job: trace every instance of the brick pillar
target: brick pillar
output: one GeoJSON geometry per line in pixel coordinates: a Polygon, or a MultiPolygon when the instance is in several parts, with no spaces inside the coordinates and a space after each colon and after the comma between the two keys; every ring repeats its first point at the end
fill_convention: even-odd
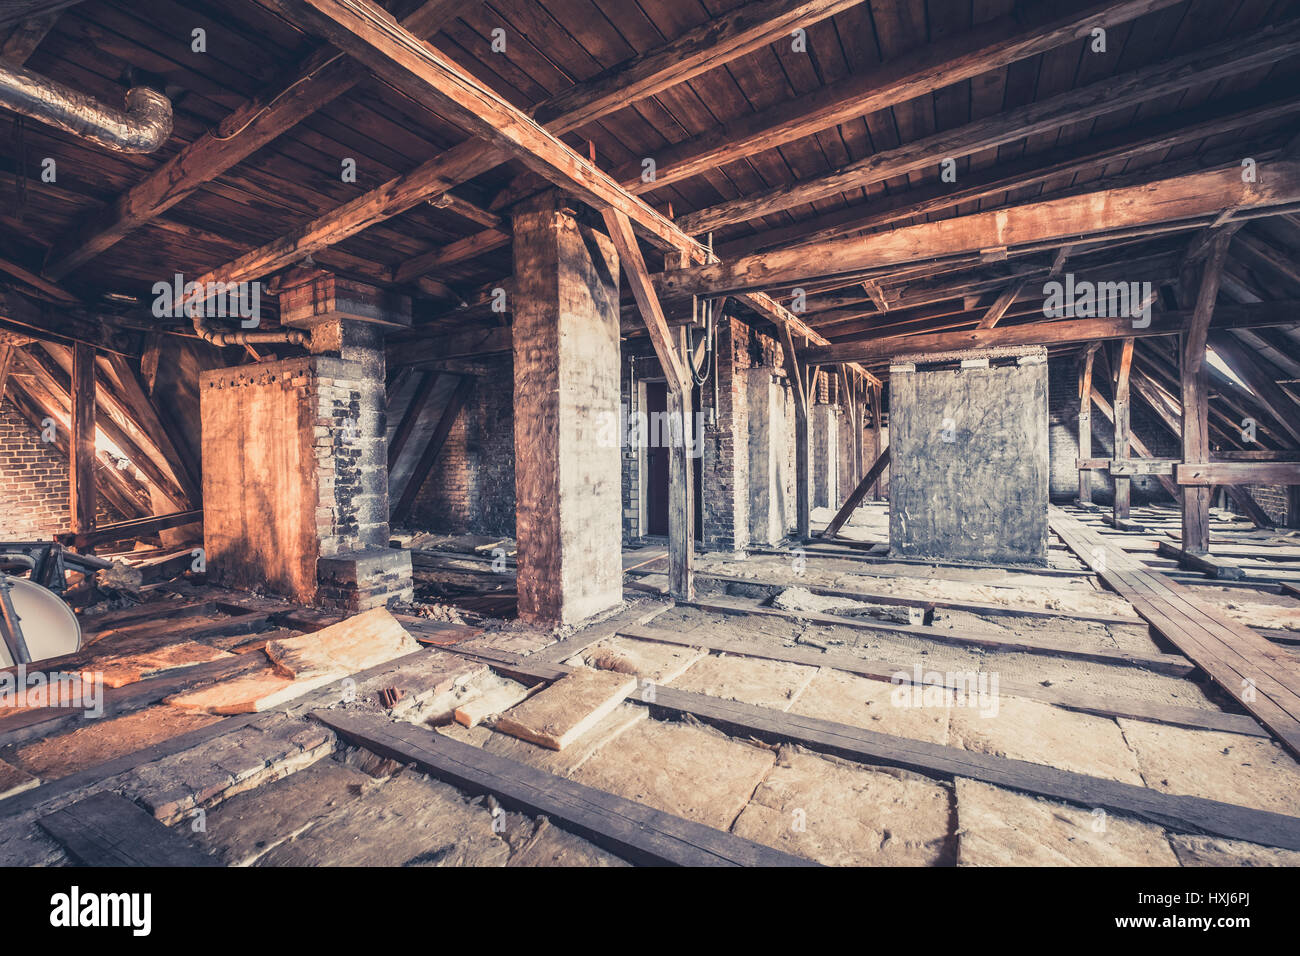
{"type": "Polygon", "coordinates": [[[556,192],[549,192],[516,207],[513,220],[515,293],[512,301],[514,348],[516,482],[519,616],[537,624],[574,622],[620,603],[622,596],[619,444],[608,439],[619,412],[619,323],[618,258],[607,236],[579,223],[556,192]]]}
{"type": "Polygon", "coordinates": [[[776,379],[773,368],[761,367],[745,371],[747,397],[749,480],[750,492],[749,525],[751,542],[760,545],[776,545],[786,536],[788,515],[793,516],[793,494],[788,479],[793,469],[791,450],[792,430],[786,414],[786,398],[782,384],[776,379]]]}
{"type": "MultiPolygon", "coordinates": [[[[706,431],[702,467],[703,546],[708,550],[743,551],[750,543],[749,512],[749,465],[747,371],[750,334],[748,327],[734,318],[724,317],[718,325],[717,357],[718,397],[714,426],[706,431]]],[[[711,407],[713,400],[712,382],[702,387],[704,408],[711,407]]]]}
{"type": "Polygon", "coordinates": [[[841,457],[839,447],[839,408],[825,403],[812,406],[811,438],[812,508],[839,508],[839,471],[838,464],[841,457]]]}
{"type": "Polygon", "coordinates": [[[310,331],[309,357],[210,371],[201,375],[204,523],[209,576],[236,588],[262,585],[299,601],[359,610],[413,598],[410,552],[389,548],[385,382],[383,327],[409,325],[409,302],[381,290],[315,272],[285,286],[281,293],[281,322],[310,331]]]}

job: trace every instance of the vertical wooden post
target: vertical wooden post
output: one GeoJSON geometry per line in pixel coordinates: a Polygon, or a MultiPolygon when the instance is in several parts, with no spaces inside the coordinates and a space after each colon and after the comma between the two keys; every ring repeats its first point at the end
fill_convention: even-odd
{"type": "MultiPolygon", "coordinates": [[[[691,383],[688,377],[676,388],[668,389],[667,402],[670,422],[682,424],[680,441],[675,434],[669,450],[669,537],[671,550],[669,583],[672,596],[679,600],[693,600],[693,565],[695,521],[694,478],[689,446],[692,431],[693,400],[691,383]]],[[[678,355],[689,357],[685,327],[677,329],[678,355]]]]}
{"type": "MultiPolygon", "coordinates": [[[[1131,440],[1130,417],[1130,390],[1129,383],[1135,340],[1131,336],[1123,341],[1116,374],[1113,423],[1114,427],[1113,460],[1127,460],[1130,456],[1131,440]]],[[[1117,475],[1113,477],[1114,487],[1113,518],[1117,520],[1129,518],[1131,502],[1131,478],[1117,475]]]]}
{"type": "Polygon", "coordinates": [[[785,366],[788,380],[791,384],[796,414],[795,438],[796,442],[796,517],[797,535],[802,542],[810,537],[811,487],[809,468],[809,423],[808,394],[788,326],[783,325],[781,331],[785,366]]]}
{"type": "Polygon", "coordinates": [[[96,509],[95,466],[96,459],[95,352],[93,346],[77,342],[73,348],[73,363],[70,387],[71,399],[71,432],[69,439],[70,530],[74,533],[87,533],[94,530],[96,509]]]}
{"type": "MultiPolygon", "coordinates": [[[[1217,297],[1222,269],[1233,232],[1224,229],[1212,240],[1200,280],[1192,317],[1181,337],[1181,378],[1183,459],[1185,463],[1205,463],[1209,457],[1208,420],[1208,378],[1205,362],[1209,326],[1217,297]]],[[[1188,553],[1203,554],[1209,552],[1209,512],[1211,488],[1190,485],[1183,488],[1182,503],[1182,549],[1188,553]]]]}
{"type": "Polygon", "coordinates": [[[0,404],[4,403],[3,402],[9,374],[12,362],[14,347],[7,345],[0,345],[0,404]]]}
{"type": "MultiPolygon", "coordinates": [[[[1092,437],[1090,415],[1092,400],[1092,374],[1096,349],[1095,345],[1087,348],[1081,360],[1079,375],[1079,386],[1080,408],[1078,420],[1078,442],[1080,459],[1087,459],[1092,457],[1092,437]]],[[[1078,474],[1078,501],[1081,506],[1091,504],[1091,469],[1080,468],[1078,474]]]]}
{"type": "MultiPolygon", "coordinates": [[[[670,422],[679,422],[682,429],[681,440],[669,442],[669,590],[676,600],[693,600],[694,515],[693,472],[687,442],[692,420],[692,382],[682,361],[685,331],[681,328],[675,338],[667,323],[628,217],[616,209],[603,211],[605,223],[643,319],[668,383],[667,403],[670,422]]],[[[686,266],[685,262],[668,255],[666,264],[669,268],[686,266]]]]}

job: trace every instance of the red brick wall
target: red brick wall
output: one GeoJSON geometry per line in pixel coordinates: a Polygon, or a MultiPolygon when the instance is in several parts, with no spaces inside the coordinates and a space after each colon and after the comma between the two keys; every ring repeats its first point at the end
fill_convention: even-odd
{"type": "Polygon", "coordinates": [[[41,441],[39,433],[8,403],[0,406],[0,540],[43,539],[67,528],[69,491],[67,464],[55,447],[41,441]]]}
{"type": "Polygon", "coordinates": [[[489,373],[478,376],[433,468],[418,492],[407,523],[410,527],[453,534],[515,535],[515,451],[512,358],[505,356],[485,364],[489,373]]]}

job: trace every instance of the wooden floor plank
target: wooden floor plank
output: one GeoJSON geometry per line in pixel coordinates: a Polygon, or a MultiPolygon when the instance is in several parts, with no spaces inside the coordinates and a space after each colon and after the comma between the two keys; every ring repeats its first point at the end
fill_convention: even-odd
{"type": "MultiPolygon", "coordinates": [[[[816,612],[790,611],[753,604],[734,604],[718,599],[700,599],[678,604],[708,611],[733,614],[756,614],[898,635],[960,646],[975,646],[994,651],[1036,654],[1055,657],[1079,659],[1108,664],[1138,667],[1176,677],[1185,677],[1195,672],[1195,666],[1180,654],[1146,655],[1100,648],[1081,648],[1075,640],[1056,639],[1036,635],[1031,639],[1018,639],[1004,632],[982,633],[966,629],[950,630],[920,625],[895,624],[868,618],[852,618],[816,612]]],[[[1128,623],[1141,624],[1141,620],[1136,619],[1128,623]]]]}
{"type": "Polygon", "coordinates": [[[64,847],[75,861],[85,866],[142,867],[216,867],[220,862],[187,842],[181,832],[165,826],[136,804],[117,793],[102,791],[38,819],[39,826],[64,847]]]}
{"type": "MultiPolygon", "coordinates": [[[[1077,620],[1107,624],[1141,624],[1140,620],[1120,616],[1043,610],[977,602],[952,601],[939,598],[914,598],[879,592],[833,588],[810,584],[798,584],[814,594],[889,605],[919,607],[929,606],[995,616],[1077,620]]],[[[696,579],[775,589],[784,589],[796,586],[787,582],[766,580],[696,571],[696,579]]]]}
{"type": "MultiPolygon", "coordinates": [[[[1178,832],[1211,835],[1300,851],[1300,818],[1198,797],[1174,794],[1028,762],[874,732],[857,727],[659,685],[651,702],[639,691],[627,700],[648,707],[655,713],[677,717],[690,716],[741,738],[802,745],[816,751],[865,764],[894,766],[945,779],[964,777],[1093,809],[1135,816],[1178,832]]],[[[557,679],[570,668],[533,661],[505,653],[473,654],[504,674],[526,682],[557,679]]]]}
{"type": "Polygon", "coordinates": [[[1159,572],[1145,567],[1063,510],[1053,507],[1050,528],[1082,560],[1096,571],[1105,583],[1128,600],[1144,619],[1262,722],[1294,756],[1300,757],[1300,662],[1245,626],[1232,621],[1159,572]]]}
{"type": "MultiPolygon", "coordinates": [[[[998,680],[998,692],[1011,696],[1035,700],[1071,710],[1109,717],[1127,717],[1184,727],[1267,737],[1268,733],[1251,717],[1202,708],[1168,705],[1114,696],[1072,692],[1066,689],[998,680]]],[[[832,669],[887,682],[895,682],[895,675],[902,682],[910,683],[911,665],[866,659],[844,651],[822,651],[809,647],[791,647],[748,640],[722,638],[656,627],[626,627],[617,631],[621,636],[688,647],[701,647],[711,651],[832,669]]]]}
{"type": "Polygon", "coordinates": [[[410,764],[468,793],[490,793],[503,805],[532,815],[545,815],[558,825],[630,861],[650,865],[717,866],[811,866],[815,863],[718,830],[496,755],[411,724],[389,722],[374,716],[320,710],[314,716],[341,736],[384,757],[410,764]]]}

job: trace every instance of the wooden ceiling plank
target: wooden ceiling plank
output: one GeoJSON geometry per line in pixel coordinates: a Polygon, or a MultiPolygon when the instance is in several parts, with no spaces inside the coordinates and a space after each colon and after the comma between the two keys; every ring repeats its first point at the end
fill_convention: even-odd
{"type": "MultiPolygon", "coordinates": [[[[143,180],[83,222],[66,232],[53,246],[46,260],[45,275],[59,280],[104,251],[138,227],[144,225],[332,101],[346,93],[369,75],[364,67],[327,45],[307,56],[292,73],[290,82],[276,84],[241,105],[216,126],[189,143],[143,180]]],[[[402,22],[414,33],[423,36],[435,35],[447,18],[458,14],[470,0],[428,0],[402,22]]]]}
{"type": "Polygon", "coordinates": [[[875,154],[825,174],[745,196],[682,216],[677,222],[684,231],[693,235],[811,203],[823,198],[936,166],[936,157],[960,157],[1015,142],[1033,134],[1076,123],[1206,83],[1211,83],[1300,53],[1300,26],[1291,23],[1266,31],[1247,45],[1236,39],[1082,87],[875,154]]]}
{"type": "MultiPolygon", "coordinates": [[[[488,168],[512,156],[572,194],[600,210],[618,209],[658,248],[685,253],[695,262],[711,261],[711,254],[658,212],[631,195],[582,156],[433,50],[401,29],[383,10],[364,0],[351,0],[346,6],[337,0],[268,0],[290,17],[305,20],[329,40],[399,87],[436,102],[488,145],[469,140],[411,172],[200,278],[198,282],[249,280],[283,267],[410,207],[438,187],[445,189],[482,171],[485,148],[495,155],[488,168]]],[[[776,322],[806,328],[796,317],[761,293],[742,296],[749,306],[776,322]]]]}
{"type": "Polygon", "coordinates": [[[1010,15],[985,23],[974,30],[923,46],[914,52],[758,112],[721,125],[657,153],[656,179],[648,184],[640,182],[639,160],[619,171],[618,178],[638,193],[660,188],[705,171],[845,123],[1061,46],[1098,27],[1106,28],[1172,5],[1175,0],[1144,0],[1117,2],[1093,3],[1080,12],[1076,4],[1049,4],[1023,14],[1024,20],[1010,15]]]}

